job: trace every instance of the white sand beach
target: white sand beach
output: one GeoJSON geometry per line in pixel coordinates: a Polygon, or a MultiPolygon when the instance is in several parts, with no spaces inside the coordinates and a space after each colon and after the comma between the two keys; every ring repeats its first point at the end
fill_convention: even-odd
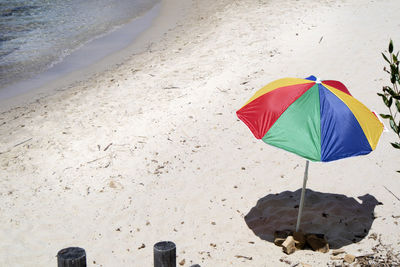
{"type": "MultiPolygon", "coordinates": [[[[78,245],[86,250],[89,266],[153,266],[153,245],[160,240],[172,240],[177,246],[177,261],[188,267],[196,263],[202,266],[295,266],[296,262],[315,266],[334,266],[342,261],[332,261],[331,254],[304,250],[287,255],[270,240],[273,231],[288,227],[291,217],[295,225],[297,209],[290,209],[296,201],[302,185],[305,159],[256,140],[245,124],[238,120],[235,112],[261,87],[273,80],[285,77],[306,77],[310,75],[343,82],[354,96],[371,109],[384,114],[386,108],[376,93],[391,81],[383,71],[384,61],[381,55],[392,38],[397,52],[400,48],[400,2],[396,0],[359,1],[355,0],[324,0],[313,1],[265,0],[207,1],[193,0],[183,6],[186,15],[176,20],[172,28],[163,28],[162,16],[155,22],[161,36],[143,52],[131,54],[119,65],[58,89],[31,93],[1,104],[0,127],[0,266],[57,266],[56,254],[61,248],[78,245]]],[[[375,252],[373,248],[380,244],[399,253],[400,237],[400,186],[400,156],[390,143],[396,141],[395,135],[390,131],[383,134],[375,151],[368,155],[326,163],[310,163],[303,229],[315,232],[324,232],[335,245],[356,256],[375,252]]],[[[173,8],[185,1],[167,0],[163,12],[177,12],[168,8],[169,2],[173,8]]]]}

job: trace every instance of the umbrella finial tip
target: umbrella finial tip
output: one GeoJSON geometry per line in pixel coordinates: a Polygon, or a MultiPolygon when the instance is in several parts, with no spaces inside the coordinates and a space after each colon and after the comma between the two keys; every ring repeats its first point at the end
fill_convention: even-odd
{"type": "Polygon", "coordinates": [[[315,81],[318,85],[319,83],[320,85],[321,81],[317,76],[315,81]]]}

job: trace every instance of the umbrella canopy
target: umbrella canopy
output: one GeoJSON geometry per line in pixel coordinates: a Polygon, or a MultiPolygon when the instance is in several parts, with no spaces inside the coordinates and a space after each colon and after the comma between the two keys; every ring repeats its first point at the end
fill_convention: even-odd
{"type": "Polygon", "coordinates": [[[321,81],[313,76],[304,79],[298,78],[284,78],[272,82],[257,91],[243,107],[237,111],[237,115],[249,128],[256,138],[261,139],[266,143],[292,152],[312,161],[321,161],[326,162],[348,157],[367,154],[374,150],[377,144],[384,127],[377,117],[364,105],[353,97],[348,90],[341,82],[330,80],[321,81]]]}

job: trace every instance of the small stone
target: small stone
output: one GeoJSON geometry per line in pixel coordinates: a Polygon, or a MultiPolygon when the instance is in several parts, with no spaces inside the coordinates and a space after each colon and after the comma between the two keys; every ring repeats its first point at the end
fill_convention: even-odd
{"type": "Polygon", "coordinates": [[[332,255],[336,256],[337,255],[344,253],[345,253],[345,250],[341,249],[334,249],[336,250],[332,250],[332,255]]]}
{"type": "Polygon", "coordinates": [[[322,234],[307,234],[306,237],[307,244],[315,251],[325,253],[329,251],[329,245],[324,235],[322,234]]]}
{"type": "Polygon", "coordinates": [[[310,264],[302,263],[301,264],[300,262],[299,267],[312,267],[310,264]]]}
{"type": "Polygon", "coordinates": [[[282,244],[283,252],[289,255],[290,254],[294,253],[296,249],[295,245],[295,241],[293,237],[294,236],[288,236],[282,244]]]}
{"type": "Polygon", "coordinates": [[[179,263],[179,265],[183,266],[185,263],[185,259],[182,259],[179,263]]]}
{"type": "MultiPolygon", "coordinates": [[[[291,265],[292,264],[290,260],[289,261],[286,257],[282,257],[278,260],[281,262],[283,262],[289,265],[291,265]]],[[[297,263],[296,264],[297,266],[297,263]]]]}
{"type": "Polygon", "coordinates": [[[371,233],[368,238],[369,239],[377,240],[378,237],[376,233],[371,233]]]}
{"type": "Polygon", "coordinates": [[[355,259],[355,256],[350,254],[347,254],[345,255],[343,260],[347,263],[353,263],[355,259]]]}
{"type": "Polygon", "coordinates": [[[113,188],[117,188],[117,187],[114,181],[110,181],[109,186],[109,187],[113,188]]]}
{"type": "Polygon", "coordinates": [[[288,236],[293,235],[293,231],[289,230],[283,230],[281,231],[275,231],[274,234],[274,244],[278,246],[282,246],[282,244],[288,236]]]}
{"type": "Polygon", "coordinates": [[[293,233],[293,237],[295,241],[295,245],[297,249],[303,249],[306,243],[306,238],[303,232],[299,231],[300,232],[295,232],[293,233]]]}

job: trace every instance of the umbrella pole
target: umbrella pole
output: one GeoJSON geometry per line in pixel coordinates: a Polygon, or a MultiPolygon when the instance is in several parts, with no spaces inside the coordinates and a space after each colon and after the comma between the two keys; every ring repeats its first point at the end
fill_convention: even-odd
{"type": "Polygon", "coordinates": [[[306,186],[307,181],[308,177],[308,173],[309,161],[308,159],[306,162],[305,172],[304,174],[303,185],[301,193],[300,205],[298,215],[296,227],[296,232],[299,230],[300,222],[302,214],[302,212],[304,204],[304,198],[306,186]]]}

